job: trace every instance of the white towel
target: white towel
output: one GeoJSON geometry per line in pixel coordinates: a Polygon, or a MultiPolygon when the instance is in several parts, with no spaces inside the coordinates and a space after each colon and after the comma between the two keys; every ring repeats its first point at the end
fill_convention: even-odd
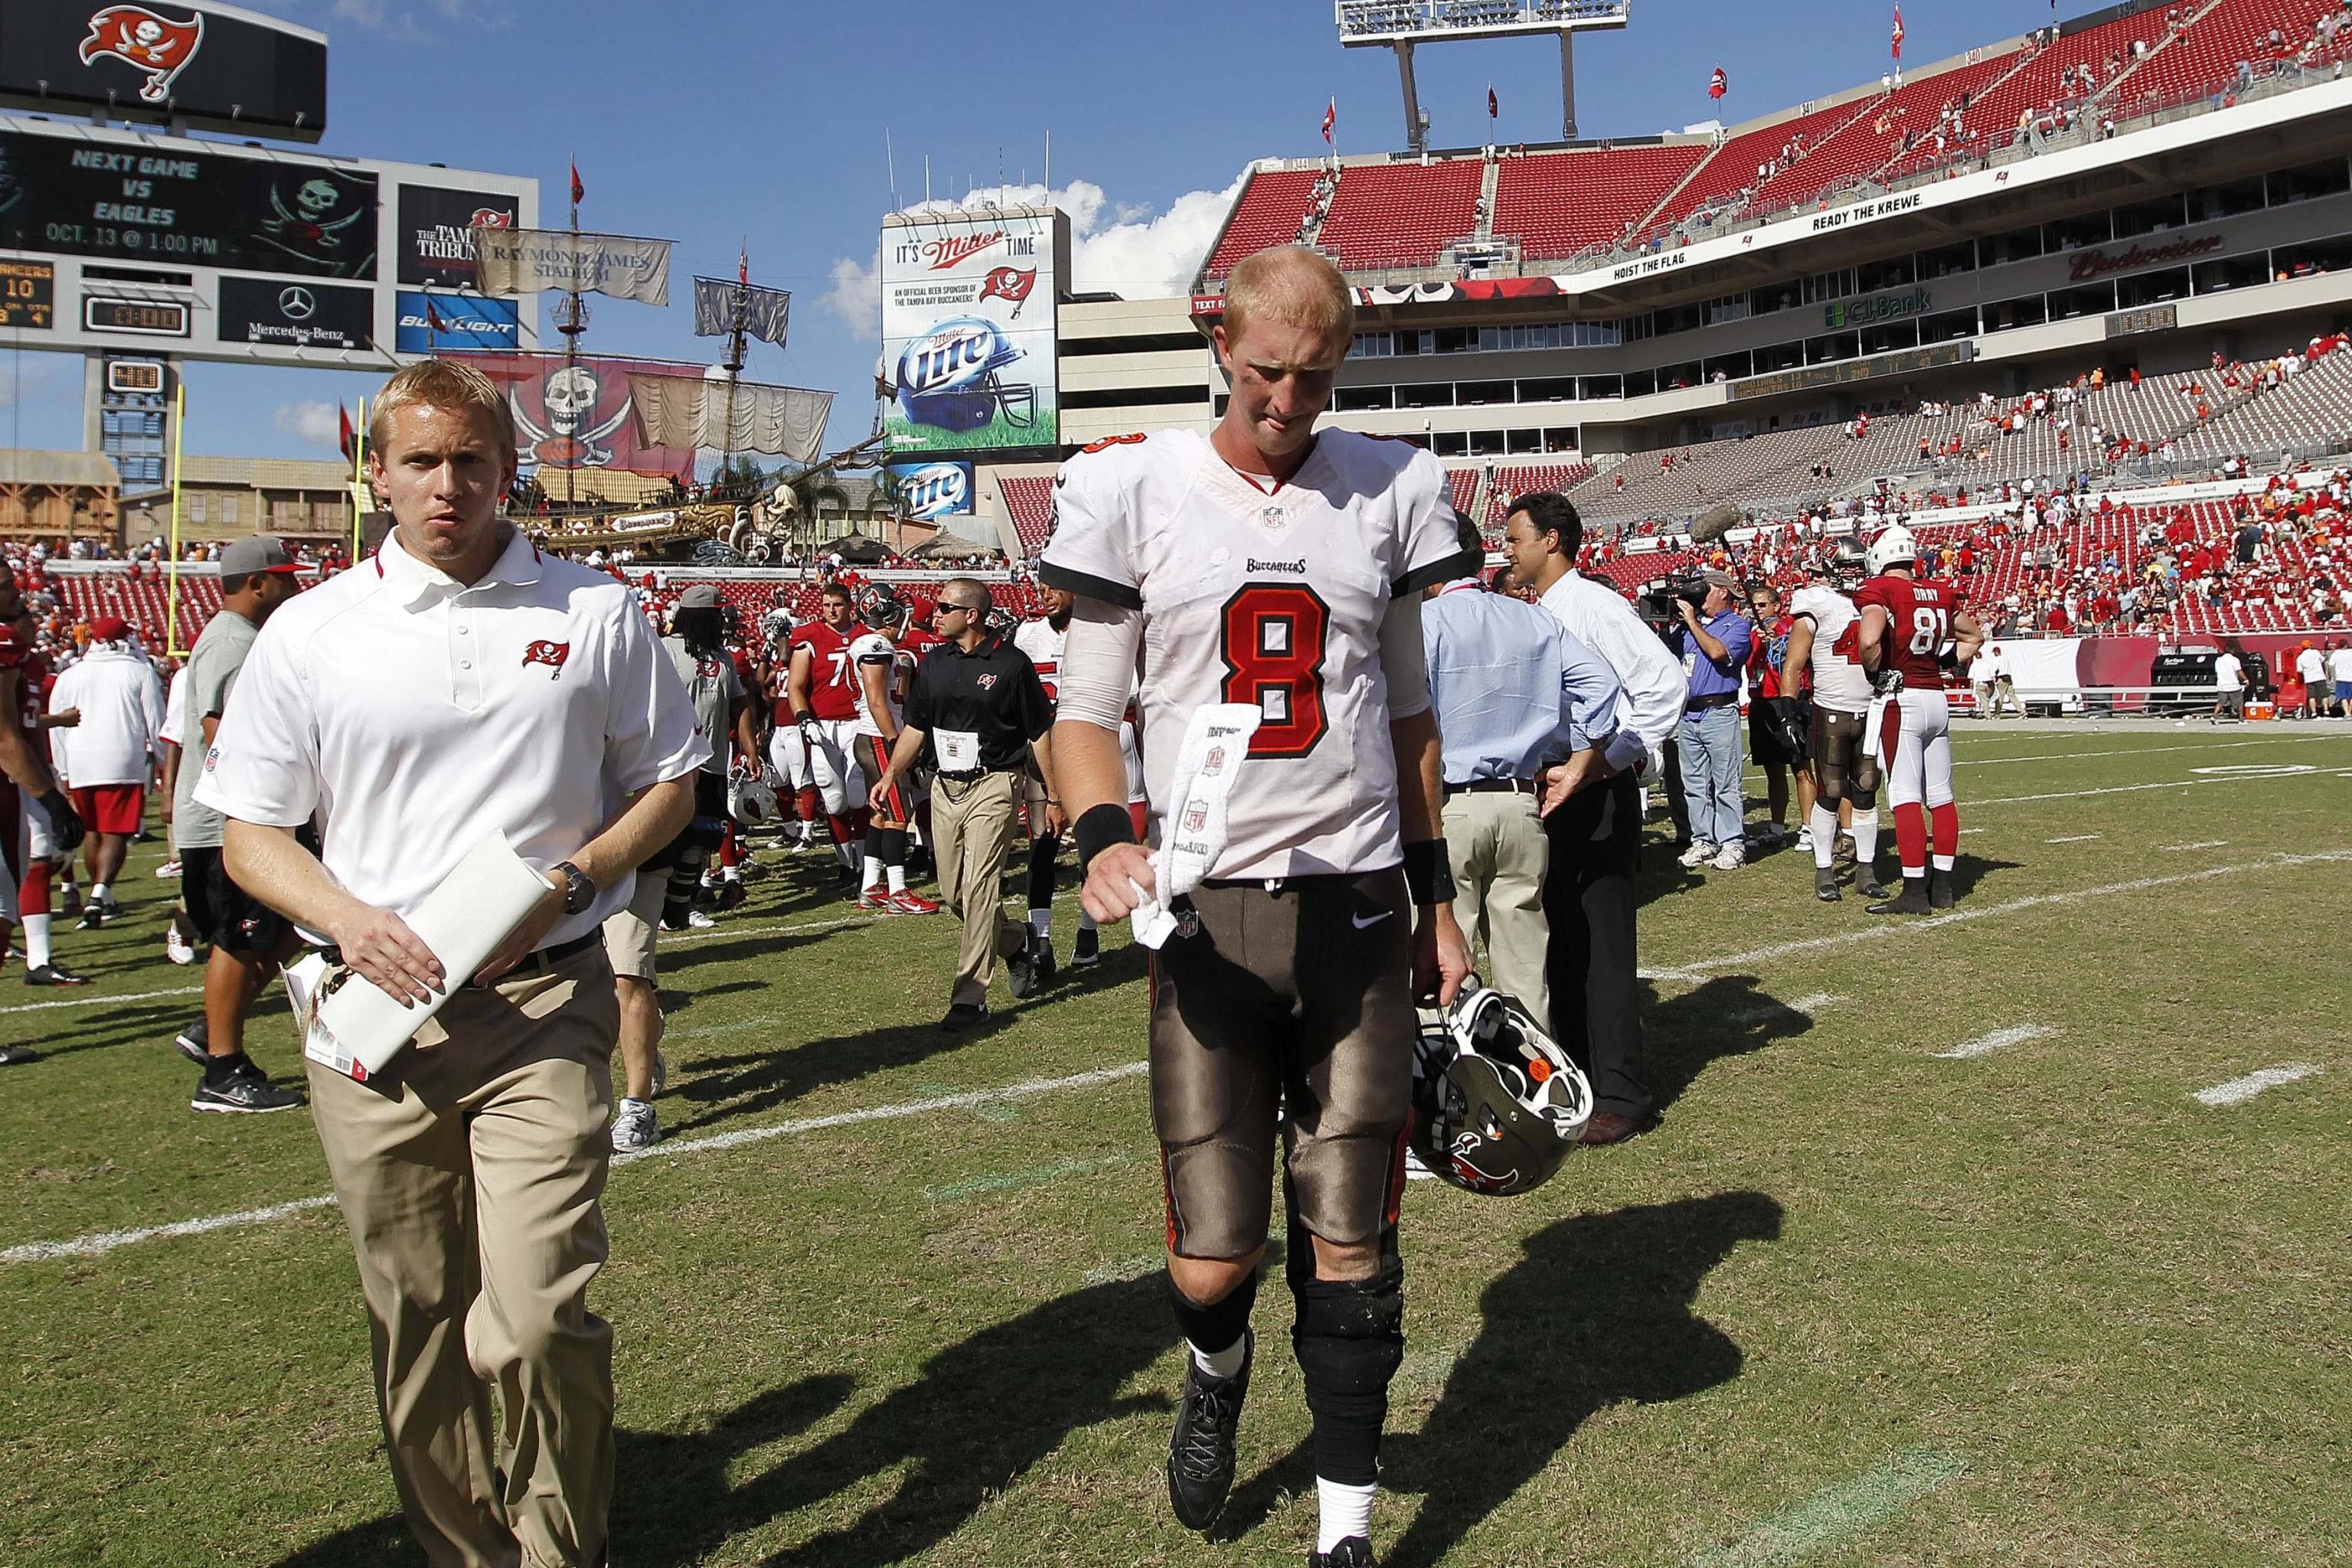
{"type": "Polygon", "coordinates": [[[1167,906],[1196,887],[1222,854],[1226,843],[1226,799],[1263,713],[1253,704],[1210,704],[1195,709],[1187,728],[1173,775],[1173,808],[1162,816],[1163,845],[1151,858],[1157,896],[1139,904],[1131,914],[1135,941],[1156,951],[1178,930],[1179,921],[1167,906]]]}

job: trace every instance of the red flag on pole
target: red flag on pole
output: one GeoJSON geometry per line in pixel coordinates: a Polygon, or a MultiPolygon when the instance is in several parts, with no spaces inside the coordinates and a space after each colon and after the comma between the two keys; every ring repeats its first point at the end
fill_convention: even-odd
{"type": "Polygon", "coordinates": [[[1498,100],[1495,90],[1489,83],[1487,93],[1487,105],[1491,121],[1498,117],[1498,100]]]}
{"type": "Polygon", "coordinates": [[[739,250],[739,286],[748,286],[748,241],[746,240],[739,250]]]}
{"type": "Polygon", "coordinates": [[[447,330],[445,321],[438,315],[428,292],[425,299],[428,334],[438,334],[447,330]]]}
{"type": "Polygon", "coordinates": [[[570,174],[570,195],[572,204],[576,205],[581,202],[584,195],[584,189],[575,162],[571,164],[570,174]]]}
{"type": "Polygon", "coordinates": [[[1891,35],[1892,54],[1894,58],[1899,61],[1905,33],[1900,8],[1897,5],[1894,9],[1891,35]]]}
{"type": "Polygon", "coordinates": [[[1721,100],[1727,93],[1727,76],[1722,68],[1718,67],[1714,69],[1708,89],[1708,96],[1714,100],[1721,100]]]}
{"type": "Polygon", "coordinates": [[[1328,144],[1333,142],[1333,135],[1336,123],[1336,96],[1328,104],[1326,114],[1323,118],[1321,128],[1322,138],[1328,144]]]}
{"type": "Polygon", "coordinates": [[[355,431],[351,416],[347,409],[340,402],[338,405],[339,426],[338,449],[347,462],[354,459],[355,431]]]}

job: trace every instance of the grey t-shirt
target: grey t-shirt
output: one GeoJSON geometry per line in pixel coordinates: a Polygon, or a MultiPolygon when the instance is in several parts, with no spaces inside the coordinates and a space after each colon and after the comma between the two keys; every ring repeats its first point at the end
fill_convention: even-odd
{"type": "Polygon", "coordinates": [[[701,765],[703,771],[725,777],[730,766],[731,725],[734,704],[745,695],[730,658],[723,653],[698,660],[681,637],[671,637],[661,639],[688,690],[699,731],[711,744],[711,757],[701,765]]]}
{"type": "Polygon", "coordinates": [[[181,761],[175,782],[172,840],[174,849],[220,847],[224,842],[225,818],[217,812],[194,801],[193,793],[207,754],[203,721],[221,717],[237,674],[255,643],[258,628],[240,614],[225,609],[213,616],[198,637],[180,678],[185,687],[181,761]]]}

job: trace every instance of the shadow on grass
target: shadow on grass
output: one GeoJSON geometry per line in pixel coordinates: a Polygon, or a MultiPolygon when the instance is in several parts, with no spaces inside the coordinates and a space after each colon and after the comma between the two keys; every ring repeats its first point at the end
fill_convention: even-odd
{"type": "MultiPolygon", "coordinates": [[[[848,1397],[853,1381],[836,1373],[812,1376],[750,1400],[700,1432],[682,1436],[619,1431],[611,1556],[633,1568],[678,1568],[702,1560],[734,1536],[858,1488],[870,1478],[905,1469],[894,1490],[850,1521],[764,1560],[772,1565],[875,1568],[917,1555],[940,1543],[1079,1428],[1171,1407],[1165,1394],[1118,1398],[1119,1387],[1164,1354],[1175,1340],[1158,1273],[1071,1292],[942,1349],[926,1363],[918,1379],[860,1412],[844,1429],[756,1474],[730,1480],[743,1455],[823,1421],[848,1397]]],[[[353,1527],[280,1560],[276,1568],[409,1568],[424,1561],[396,1515],[353,1527]]]]}
{"type": "Polygon", "coordinates": [[[1659,1000],[1654,984],[1640,982],[1643,1076],[1652,1089],[1657,1110],[1667,1109],[1715,1059],[1751,1053],[1811,1030],[1814,1020],[1765,992],[1755,976],[1737,974],[1714,977],[1665,1001],[1659,1000]]]}
{"type": "Polygon", "coordinates": [[[1016,1014],[996,1011],[972,1029],[952,1034],[940,1031],[934,1021],[890,1026],[771,1050],[691,1059],[668,1092],[669,1103],[698,1108],[670,1129],[676,1133],[704,1130],[730,1119],[755,1115],[791,1103],[820,1089],[917,1063],[985,1037],[1011,1025],[1016,1014]]]}
{"type": "Polygon", "coordinates": [[[1389,1568],[1416,1568],[1435,1563],[1549,1464],[1589,1416],[1619,1403],[1656,1404],[1684,1398],[1736,1378],[1744,1362],[1738,1345],[1690,1310],[1700,1286],[1740,1242],[1777,1240],[1784,1210],[1766,1194],[1742,1191],[1563,1219],[1524,1240],[1525,1257],[1484,1291],[1480,1335],[1454,1363],[1436,1407],[1417,1435],[1393,1435],[1386,1444],[1383,1486],[1423,1495],[1423,1504],[1402,1539],[1381,1555],[1389,1568]]]}

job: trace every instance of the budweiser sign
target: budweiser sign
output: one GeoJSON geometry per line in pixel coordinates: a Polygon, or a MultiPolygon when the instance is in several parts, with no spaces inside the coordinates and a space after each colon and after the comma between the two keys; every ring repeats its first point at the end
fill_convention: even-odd
{"type": "Polygon", "coordinates": [[[2207,235],[2154,246],[2134,245],[2120,253],[2100,248],[2087,249],[2074,254],[2070,259],[2070,280],[2079,282],[2096,279],[2115,272],[2185,260],[2209,254],[2223,246],[2223,236],[2207,235]]]}

